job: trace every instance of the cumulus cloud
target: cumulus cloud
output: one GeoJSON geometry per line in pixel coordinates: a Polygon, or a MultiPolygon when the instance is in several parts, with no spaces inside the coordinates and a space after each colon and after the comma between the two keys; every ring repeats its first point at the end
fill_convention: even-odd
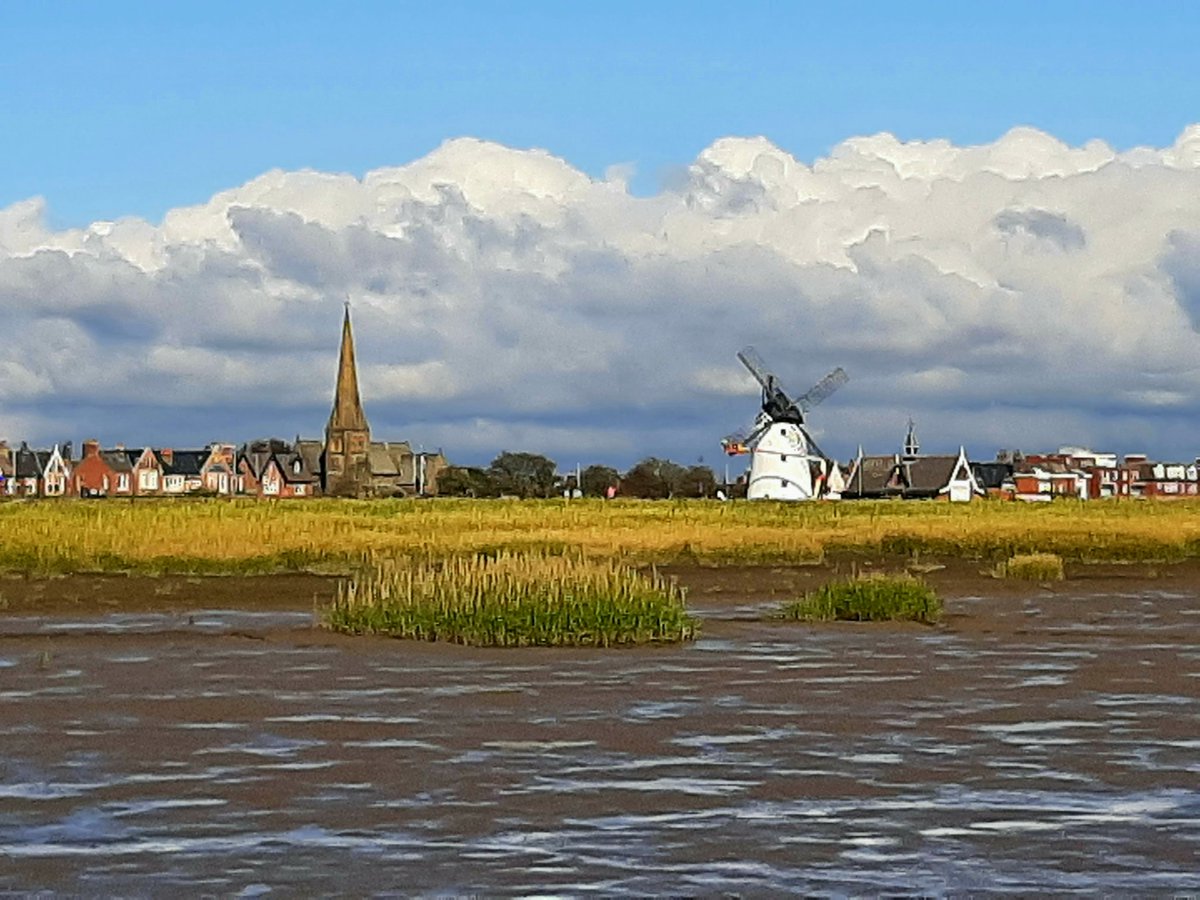
{"type": "Polygon", "coordinates": [[[460,138],[407,165],[353,175],[272,171],[195,207],[173,210],[158,224],[132,219],[54,231],[37,197],[0,210],[0,437],[46,441],[94,434],[103,440],[173,444],[321,432],[330,399],[342,302],[353,303],[364,400],[378,436],[445,448],[453,459],[484,461],[505,448],[623,464],[648,454],[715,460],[720,436],[754,417],[756,389],[733,355],[752,342],[788,385],[800,393],[836,364],[850,371],[852,382],[812,416],[824,447],[846,455],[859,443],[883,452],[896,445],[913,415],[928,449],[966,446],[980,457],[1003,447],[1044,448],[1071,442],[1189,457],[1200,452],[1193,428],[1200,389],[1200,126],[1190,126],[1171,147],[1118,151],[1097,140],[1075,148],[1035,129],[1017,128],[990,144],[962,148],[945,141],[903,142],[888,134],[849,139],[809,166],[763,138],[721,138],[656,197],[631,196],[624,166],[595,181],[549,153],[460,138]]]}

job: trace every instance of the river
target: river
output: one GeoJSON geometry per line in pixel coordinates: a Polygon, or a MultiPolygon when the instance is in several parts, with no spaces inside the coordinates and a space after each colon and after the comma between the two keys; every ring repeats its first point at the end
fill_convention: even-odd
{"type": "Polygon", "coordinates": [[[783,625],[758,619],[768,603],[705,600],[703,638],[686,647],[629,651],[483,650],[335,636],[311,628],[311,611],[204,610],[0,618],[0,891],[48,890],[87,894],[203,893],[250,896],[269,893],[536,894],[674,894],[1066,892],[1164,894],[1200,891],[1200,606],[1191,592],[1090,588],[956,599],[944,627],[783,625]]]}

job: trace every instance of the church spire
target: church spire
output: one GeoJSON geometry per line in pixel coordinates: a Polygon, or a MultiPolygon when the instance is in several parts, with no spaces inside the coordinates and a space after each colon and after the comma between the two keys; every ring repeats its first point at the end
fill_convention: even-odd
{"type": "Polygon", "coordinates": [[[326,441],[323,457],[323,485],[326,493],[335,496],[362,496],[369,491],[371,474],[368,454],[370,443],[370,430],[360,399],[349,307],[347,302],[343,324],[339,363],[333,406],[326,430],[326,441]]]}
{"type": "Polygon", "coordinates": [[[359,392],[352,328],[350,318],[349,304],[347,301],[344,317],[339,362],[334,401],[329,422],[329,430],[367,431],[368,427],[359,392]]]}

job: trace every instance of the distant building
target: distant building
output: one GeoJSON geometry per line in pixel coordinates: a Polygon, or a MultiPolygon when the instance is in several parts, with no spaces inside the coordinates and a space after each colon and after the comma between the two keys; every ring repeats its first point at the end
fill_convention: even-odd
{"type": "Polygon", "coordinates": [[[914,422],[909,419],[901,453],[882,456],[865,456],[860,445],[857,457],[851,462],[841,494],[844,499],[888,498],[915,499],[939,499],[954,502],[967,502],[986,493],[978,483],[963,448],[955,455],[921,455],[914,422]]]}
{"type": "Polygon", "coordinates": [[[348,306],[344,316],[337,376],[332,409],[325,431],[325,442],[321,459],[321,479],[325,495],[342,497],[409,496],[436,493],[437,475],[447,465],[442,453],[414,453],[408,443],[372,442],[370,428],[361,400],[357,374],[354,342],[348,306]]]}

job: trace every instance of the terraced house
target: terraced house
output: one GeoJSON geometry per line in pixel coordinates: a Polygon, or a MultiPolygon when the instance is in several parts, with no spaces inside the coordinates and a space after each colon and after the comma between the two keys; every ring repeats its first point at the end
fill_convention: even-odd
{"type": "Polygon", "coordinates": [[[347,497],[419,496],[436,494],[438,473],[447,466],[442,452],[414,452],[408,442],[372,441],[370,428],[360,396],[352,326],[348,305],[344,315],[333,404],[323,441],[297,438],[292,444],[272,437],[250,441],[238,448],[229,443],[213,443],[201,449],[103,447],[94,438],[84,441],[80,459],[72,462],[70,444],[48,450],[33,450],[23,443],[16,451],[0,441],[0,497],[115,497],[246,496],[268,499],[304,499],[324,495],[347,497]]]}

